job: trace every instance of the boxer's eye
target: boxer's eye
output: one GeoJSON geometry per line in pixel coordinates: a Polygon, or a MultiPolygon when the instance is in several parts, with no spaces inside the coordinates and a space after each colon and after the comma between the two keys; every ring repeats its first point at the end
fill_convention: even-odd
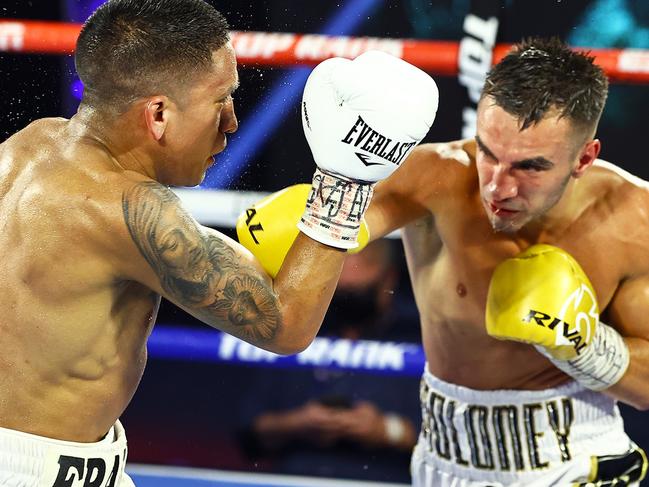
{"type": "Polygon", "coordinates": [[[531,171],[538,172],[543,170],[546,169],[538,165],[533,164],[529,163],[531,164],[522,164],[517,168],[526,171],[531,171]]]}
{"type": "Polygon", "coordinates": [[[520,170],[537,172],[550,170],[554,167],[553,163],[547,159],[543,157],[537,157],[533,158],[524,160],[514,163],[513,167],[520,170]]]}
{"type": "Polygon", "coordinates": [[[550,168],[544,165],[540,164],[537,164],[532,163],[528,164],[525,164],[520,168],[526,171],[535,172],[541,172],[549,170],[550,168]]]}

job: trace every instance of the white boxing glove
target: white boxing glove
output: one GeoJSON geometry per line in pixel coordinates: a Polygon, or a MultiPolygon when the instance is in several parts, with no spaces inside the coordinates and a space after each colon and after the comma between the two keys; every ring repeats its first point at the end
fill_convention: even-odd
{"type": "Polygon", "coordinates": [[[435,118],[439,96],[436,84],[430,76],[418,68],[394,56],[378,51],[369,51],[354,59],[332,58],[320,63],[309,76],[304,91],[301,110],[304,131],[318,169],[315,175],[306,210],[298,226],[307,235],[326,244],[342,248],[356,248],[356,238],[362,217],[371,197],[373,183],[385,178],[395,171],[413,149],[427,134],[435,118]]]}
{"type": "Polygon", "coordinates": [[[302,119],[304,131],[315,161],[321,170],[357,181],[375,182],[388,177],[427,134],[434,120],[438,106],[438,90],[435,82],[427,73],[397,57],[378,51],[368,51],[352,61],[342,58],[331,58],[319,64],[310,75],[305,86],[302,103],[302,119]]]}

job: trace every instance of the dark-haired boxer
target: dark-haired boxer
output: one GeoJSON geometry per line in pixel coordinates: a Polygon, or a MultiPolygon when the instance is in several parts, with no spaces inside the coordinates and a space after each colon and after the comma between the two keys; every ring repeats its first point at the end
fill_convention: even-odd
{"type": "MultiPolygon", "coordinates": [[[[519,44],[489,72],[478,107],[475,139],[418,146],[392,176],[378,184],[365,218],[371,239],[379,238],[400,227],[420,318],[427,365],[421,382],[422,432],[411,463],[414,487],[636,485],[646,472],[646,457],[626,436],[616,403],[618,399],[643,410],[649,407],[649,195],[645,182],[598,158],[601,142],[594,136],[607,96],[608,84],[605,75],[587,54],[572,51],[557,40],[534,39],[519,44]]],[[[371,131],[354,135],[362,157],[369,157],[372,147],[362,144],[371,131]]],[[[272,218],[272,208],[262,208],[270,214],[262,223],[267,230],[281,224],[272,218]]],[[[247,241],[246,245],[257,253],[257,246],[247,241]]]]}
{"type": "Polygon", "coordinates": [[[402,157],[428,132],[437,108],[437,89],[431,77],[400,60],[375,53],[352,61],[337,59],[318,65],[305,95],[321,103],[301,107],[313,121],[326,120],[307,134],[319,167],[314,178],[313,197],[305,209],[303,233],[293,245],[282,269],[272,280],[246,248],[191,219],[167,185],[199,185],[214,156],[226,147],[226,135],[238,129],[232,95],[239,82],[227,24],[223,16],[202,0],[109,0],[87,20],[77,42],[76,67],[86,89],[78,111],[71,119],[45,119],[34,122],[0,145],[0,244],[3,250],[0,278],[0,391],[0,485],[18,487],[109,487],[133,485],[124,472],[126,438],[118,419],[136,390],[146,362],[146,345],[162,295],[212,326],[276,353],[294,353],[306,347],[317,333],[340,272],[346,248],[354,247],[362,216],[371,196],[373,183],[389,175],[397,166],[368,166],[351,151],[328,153],[327,147],[339,139],[338,131],[350,131],[360,114],[400,146],[402,157]],[[400,116],[404,97],[416,99],[420,112],[409,114],[407,123],[394,123],[400,116]],[[385,92],[397,79],[402,89],[386,103],[385,92]],[[327,187],[337,187],[335,201],[321,198],[327,187]]]}
{"type": "Polygon", "coordinates": [[[378,185],[366,217],[372,239],[403,226],[403,240],[420,317],[427,364],[421,383],[422,432],[412,460],[413,486],[422,487],[596,485],[636,485],[646,471],[646,459],[625,434],[616,399],[642,409],[649,408],[649,194],[646,183],[597,158],[602,144],[594,137],[607,95],[607,77],[588,55],[571,50],[556,40],[535,39],[518,44],[488,75],[478,107],[477,131],[475,139],[418,147],[393,177],[378,185]]]}

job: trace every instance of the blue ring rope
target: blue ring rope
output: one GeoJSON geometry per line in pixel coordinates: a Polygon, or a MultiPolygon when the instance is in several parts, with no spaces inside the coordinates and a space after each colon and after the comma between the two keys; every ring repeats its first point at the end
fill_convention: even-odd
{"type": "Polygon", "coordinates": [[[320,367],[349,371],[357,371],[391,375],[421,376],[425,360],[423,349],[419,344],[399,342],[385,342],[365,340],[352,340],[337,338],[316,337],[313,343],[304,351],[296,355],[282,356],[260,349],[230,335],[211,329],[191,329],[184,327],[157,324],[148,341],[149,356],[158,359],[175,359],[206,362],[248,364],[270,367],[285,368],[305,367],[309,368],[320,367]]]}

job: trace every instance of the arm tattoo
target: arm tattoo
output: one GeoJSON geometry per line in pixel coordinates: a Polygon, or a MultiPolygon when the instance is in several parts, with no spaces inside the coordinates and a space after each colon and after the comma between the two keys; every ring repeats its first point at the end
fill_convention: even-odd
{"type": "Polygon", "coordinates": [[[221,239],[202,230],[180,205],[177,197],[168,189],[155,182],[142,182],[125,191],[122,198],[123,215],[130,234],[138,249],[158,276],[165,292],[206,321],[213,322],[215,318],[224,326],[224,330],[254,343],[272,340],[276,335],[281,325],[278,301],[267,283],[260,279],[255,269],[242,263],[234,250],[221,239]]]}

